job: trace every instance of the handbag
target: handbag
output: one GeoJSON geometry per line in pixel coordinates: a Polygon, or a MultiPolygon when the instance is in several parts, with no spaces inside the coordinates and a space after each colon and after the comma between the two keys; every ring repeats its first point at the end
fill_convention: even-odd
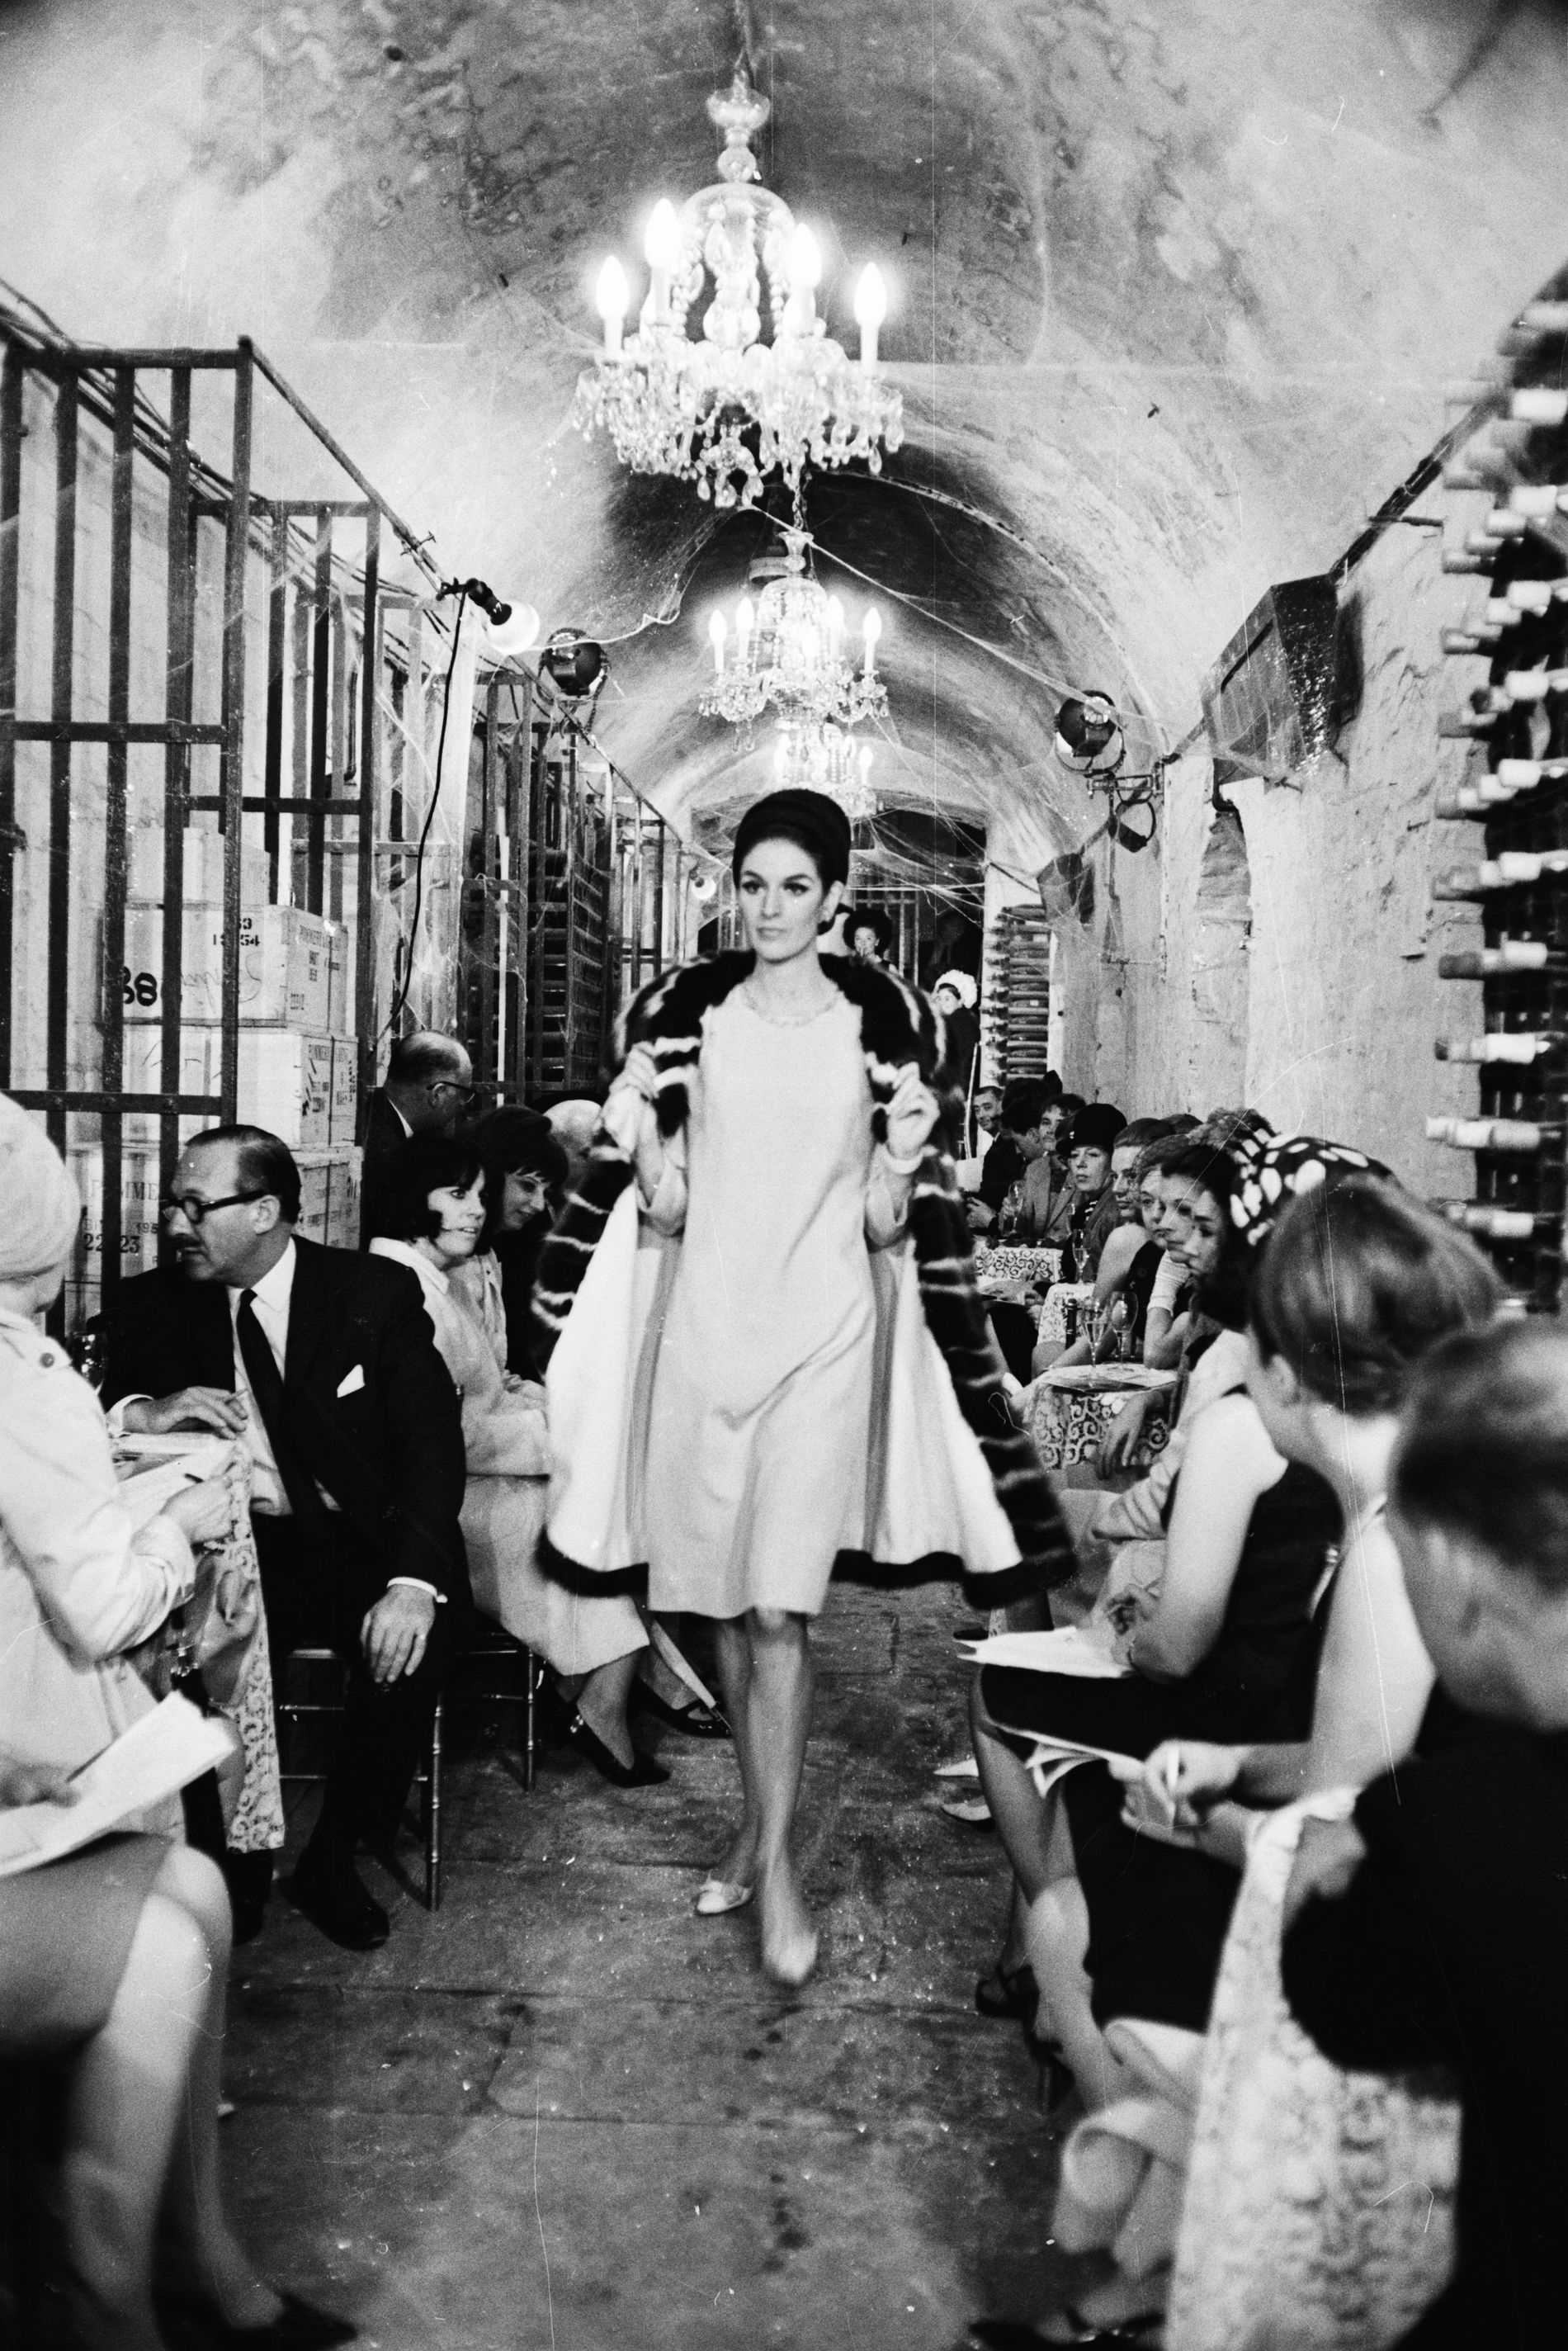
{"type": "Polygon", "coordinates": [[[198,1554],[196,1579],[190,1599],[171,1612],[151,1635],[123,1655],[140,1680],[160,1702],[199,1675],[209,1703],[222,1711],[234,1708],[244,1687],[262,1620],[259,1573],[249,1537],[205,1549],[198,1554]]]}
{"type": "Polygon", "coordinates": [[[199,1673],[211,1703],[223,1711],[234,1708],[244,1687],[263,1619],[259,1571],[249,1531],[199,1555],[196,1586],[182,1612],[181,1651],[185,1678],[199,1673]]]}
{"type": "Polygon", "coordinates": [[[1391,2351],[1440,2293],[1452,2269],[1460,2109],[1443,2084],[1342,2069],[1324,2057],[1289,2011],[1281,1977],[1281,1911],[1302,1827],[1307,1817],[1346,1818],[1355,1792],[1341,1789],[1269,1814],[1254,1837],[1220,1967],[1207,2038],[1166,2335],[1168,2351],[1391,2351]]]}

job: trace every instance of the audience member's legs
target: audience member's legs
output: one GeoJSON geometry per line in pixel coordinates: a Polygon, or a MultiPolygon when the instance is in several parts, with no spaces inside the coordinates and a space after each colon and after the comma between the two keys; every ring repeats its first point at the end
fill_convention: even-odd
{"type": "Polygon", "coordinates": [[[1029,1906],[1058,1877],[1072,1874],[1071,1847],[1063,1845],[1054,1798],[1043,1801],[1016,1747],[1000,1733],[985,1709],[978,1674],[971,1686],[970,1718],[981,1782],[997,1832],[1015,1875],[1009,1919],[999,1964],[1009,1974],[1026,1962],[1023,1923],[1029,1906]]]}
{"type": "Polygon", "coordinates": [[[1123,2070],[1112,2054],[1091,2011],[1092,1985],[1085,1966],[1089,1938],[1089,1916],[1082,1886],[1076,1876],[1068,1873],[1044,1886],[1023,1909],[1021,1942],[1041,1993],[1035,2029],[1060,2048],[1087,2111],[1097,2111],[1118,2095],[1126,2081],[1123,2070]]]}
{"type": "Polygon", "coordinates": [[[316,1555],[303,1542],[292,1520],[254,1520],[275,1677],[282,1677],[290,1651],[301,1647],[331,1647],[346,1667],[345,1711],[337,1728],[321,1812],[304,1856],[311,1872],[329,1876],[351,1869],[357,1846],[362,1841],[381,1851],[390,1846],[429,1729],[444,1667],[448,1610],[439,1607],[419,1670],[383,1686],[374,1682],[364,1661],[361,1631],[364,1616],[386,1586],[348,1528],[333,1525],[331,1547],[316,1555]]]}
{"type": "MultiPolygon", "coordinates": [[[[110,2014],[72,2070],[60,2183],[62,2211],[71,2276],[72,2323],[82,2351],[159,2351],[161,2341],[151,2308],[153,2234],[177,2138],[195,2089],[192,2063],[220,2009],[228,1953],[227,1905],[221,1876],[203,1857],[184,1851],[167,1877],[161,1875],[142,1908],[110,2014]],[[217,1936],[216,1955],[196,1914],[198,1907],[217,1936]]],[[[245,2280],[258,2296],[253,2312],[264,2323],[277,2312],[278,2302],[246,2272],[245,2280]]],[[[212,2126],[216,2113],[215,2066],[200,2076],[212,2126]]]]}
{"type": "Polygon", "coordinates": [[[591,1730],[621,1763],[629,1769],[635,1761],[628,1709],[632,1684],[643,1650],[633,1649],[585,1675],[562,1677],[559,1687],[573,1701],[591,1730]]]}
{"type": "Polygon", "coordinates": [[[215,2307],[227,2325],[239,2327],[267,2325],[279,2312],[279,2297],[260,2281],[223,2216],[220,2182],[217,2130],[230,1943],[229,1903],[221,1878],[188,1849],[172,1848],[157,1881],[156,1892],[182,1908],[201,1934],[209,1959],[206,2014],[195,2035],[181,2128],[168,2178],[165,2213],[176,2283],[215,2307]]]}
{"type": "Polygon", "coordinates": [[[362,1841],[379,1853],[391,1849],[418,1762],[424,1749],[445,1668],[448,1645],[445,1610],[439,1608],[420,1667],[387,1684],[377,1684],[365,1663],[360,1631],[364,1614],[380,1593],[362,1588],[348,1598],[332,1643],[347,1669],[345,1708],[318,1821],[308,1849],[325,1865],[351,1865],[357,1844],[362,1841]]]}
{"type": "Polygon", "coordinates": [[[783,1610],[752,1609],[745,1621],[750,1656],[746,1736],[758,1814],[757,1882],[761,1905],[763,1963],[786,1980],[801,1978],[815,1961],[815,1938],[794,1875],[790,1843],[812,1714],[814,1682],[809,1645],[809,1619],[783,1610]]]}

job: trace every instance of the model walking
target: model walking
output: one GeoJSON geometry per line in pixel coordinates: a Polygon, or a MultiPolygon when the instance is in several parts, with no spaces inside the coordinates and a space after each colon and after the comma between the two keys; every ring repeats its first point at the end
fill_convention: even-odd
{"type": "Polygon", "coordinates": [[[1072,1556],[1038,1465],[998,1406],[1001,1370],[967,1276],[968,1249],[950,1167],[931,1142],[940,1116],[940,1021],[924,999],[893,975],[818,954],[847,881],[850,826],[826,796],[792,790],[762,800],[741,821],[733,861],[746,954],[717,957],[656,982],[628,1017],[630,1049],[606,1106],[603,1139],[541,1267],[540,1310],[565,1332],[548,1374],[557,1454],[546,1563],[566,1580],[646,1581],[653,1608],[711,1616],[742,1785],[741,1824],[696,1904],[704,1916],[758,1901],[763,1964],[784,1984],[804,1983],[818,1953],[789,1848],[813,1703],[809,1631],[836,1567],[877,1564],[910,1577],[967,1567],[997,1599],[1072,1573],[1072,1556]],[[913,1256],[905,1244],[917,1187],[929,1212],[913,1256]],[[920,1313],[921,1292],[947,1351],[951,1375],[920,1313]]]}

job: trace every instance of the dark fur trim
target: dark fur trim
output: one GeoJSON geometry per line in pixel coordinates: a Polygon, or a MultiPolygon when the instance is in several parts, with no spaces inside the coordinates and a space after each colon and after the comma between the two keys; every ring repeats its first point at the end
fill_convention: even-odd
{"type": "Polygon", "coordinates": [[[566,1556],[556,1548],[546,1532],[541,1532],[536,1558],[541,1571],[560,1586],[582,1597],[597,1598],[624,1596],[647,1601],[649,1567],[645,1561],[613,1572],[594,1569],[566,1556]]]}
{"type": "Polygon", "coordinates": [[[542,1374],[568,1316],[591,1255],[600,1239],[618,1199],[633,1178],[631,1164],[611,1144],[596,1144],[576,1184],[572,1188],[541,1252],[533,1295],[533,1353],[542,1374]]]}
{"type": "Polygon", "coordinates": [[[912,1562],[875,1562],[866,1551],[840,1550],[835,1561],[833,1579],[873,1590],[902,1592],[935,1582],[961,1583],[969,1603],[981,1612],[1039,1596],[1041,1580],[1033,1563],[1024,1561],[1007,1570],[971,1573],[957,1555],[942,1552],[929,1553],[912,1562]]]}
{"type": "MultiPolygon", "coordinates": [[[[951,1163],[940,1153],[928,1149],[915,1180],[908,1213],[926,1321],[947,1365],[960,1407],[981,1448],[1033,1585],[1051,1588],[1072,1579],[1078,1563],[1072,1541],[1033,1442],[1012,1417],[1002,1385],[1003,1366],[983,1301],[976,1287],[970,1235],[951,1163]]],[[[1001,1578],[976,1578],[989,1589],[1001,1578]]]]}
{"type": "MultiPolygon", "coordinates": [[[[974,1277],[971,1239],[950,1160],[934,1142],[924,1153],[910,1197],[909,1222],[926,1322],[942,1353],[964,1418],[978,1439],[1023,1558],[1020,1568],[969,1580],[973,1589],[996,1594],[995,1604],[1070,1580],[1078,1566],[1074,1546],[1033,1443],[1012,1420],[1002,1383],[1004,1369],[974,1277]]],[[[675,1134],[688,1115],[690,1071],[700,1057],[702,1018],[750,975],[755,960],[750,953],[731,951],[664,973],[637,996],[625,1016],[624,1045],[649,1045],[659,1068],[657,1115],[661,1134],[675,1134]]],[[[904,1070],[913,1062],[926,1083],[936,1086],[946,1048],[942,1017],[922,994],[892,972],[844,956],[823,956],[821,968],[858,1008],[877,1140],[886,1140],[886,1106],[904,1070]]],[[[542,1254],[535,1292],[536,1356],[542,1367],[559,1335],[594,1247],[632,1170],[617,1147],[601,1139],[542,1254]]],[[[613,1580],[601,1578],[592,1588],[607,1592],[613,1580]]],[[[944,1100],[944,1119],[950,1123],[952,1105],[944,1100]]],[[[555,1575],[547,1551],[541,1562],[555,1575]]]]}

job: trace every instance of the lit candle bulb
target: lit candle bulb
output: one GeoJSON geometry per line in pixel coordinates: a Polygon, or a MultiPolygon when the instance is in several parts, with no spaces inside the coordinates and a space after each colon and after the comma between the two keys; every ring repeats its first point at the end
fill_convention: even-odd
{"type": "Polygon", "coordinates": [[[863,622],[864,659],[864,674],[868,680],[874,674],[876,646],[880,637],[882,627],[879,614],[875,607],[868,607],[863,622]]]}
{"type": "Polygon", "coordinates": [[[819,245],[811,230],[803,225],[795,226],[787,246],[785,266],[790,292],[788,314],[794,333],[810,334],[815,321],[814,290],[820,281],[823,267],[819,245]]]}
{"type": "Polygon", "coordinates": [[[750,599],[742,596],[737,607],[735,620],[736,647],[736,659],[738,666],[744,668],[747,664],[754,621],[753,609],[750,599]]]}
{"type": "Polygon", "coordinates": [[[873,760],[873,747],[867,744],[862,746],[858,754],[858,762],[861,785],[863,789],[868,788],[869,773],[873,760]]]}
{"type": "Polygon", "coordinates": [[[722,675],[727,629],[722,611],[716,608],[711,617],[708,634],[713,653],[716,674],[722,675]]]}
{"type": "Polygon", "coordinates": [[[828,596],[826,611],[828,630],[830,659],[837,660],[845,626],[845,611],[840,598],[835,593],[828,596]]]}
{"type": "Polygon", "coordinates": [[[649,302],[654,323],[664,323],[669,319],[670,284],[680,258],[680,226],[674,206],[668,198],[661,198],[654,207],[645,235],[644,251],[651,274],[649,302]]]}
{"type": "Polygon", "coordinates": [[[604,325],[606,355],[611,357],[620,355],[623,324],[629,304],[629,288],[624,269],[617,257],[611,255],[603,264],[596,285],[596,305],[604,325]]]}
{"type": "Polygon", "coordinates": [[[888,298],[885,282],[877,266],[872,263],[863,270],[857,284],[855,300],[855,318],[861,330],[860,365],[868,370],[877,366],[878,356],[878,330],[887,315],[888,298]]]}

